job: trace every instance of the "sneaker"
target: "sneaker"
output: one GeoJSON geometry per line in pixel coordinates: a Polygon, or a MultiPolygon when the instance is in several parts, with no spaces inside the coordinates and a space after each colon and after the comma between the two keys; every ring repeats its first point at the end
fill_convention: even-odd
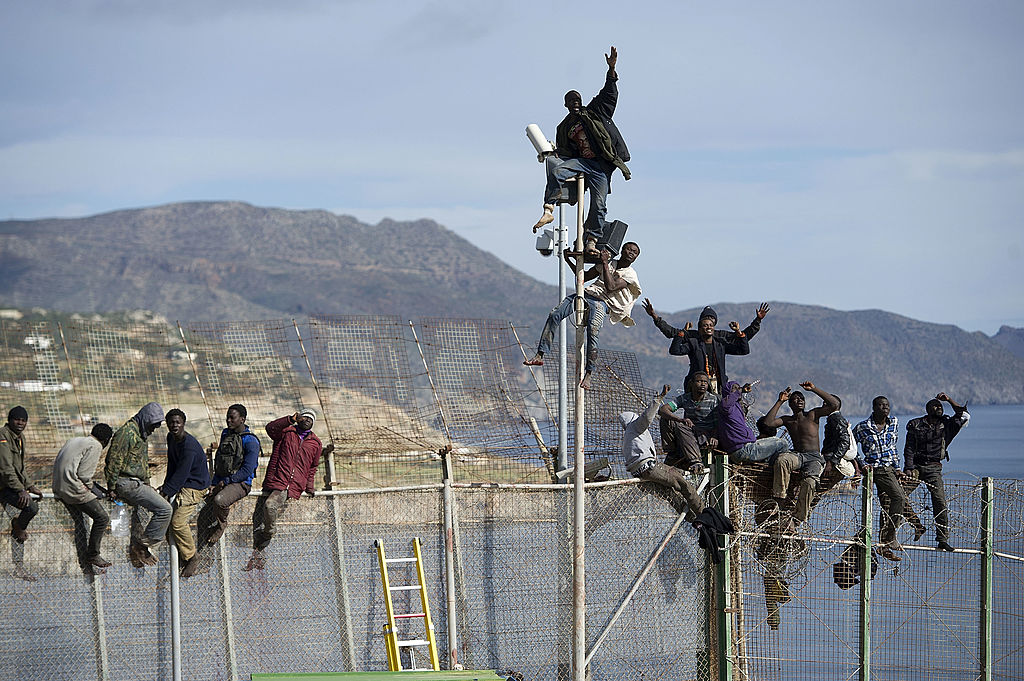
{"type": "Polygon", "coordinates": [[[938,541],[937,545],[937,549],[943,551],[952,552],[956,550],[951,546],[948,542],[944,541],[938,541]]]}

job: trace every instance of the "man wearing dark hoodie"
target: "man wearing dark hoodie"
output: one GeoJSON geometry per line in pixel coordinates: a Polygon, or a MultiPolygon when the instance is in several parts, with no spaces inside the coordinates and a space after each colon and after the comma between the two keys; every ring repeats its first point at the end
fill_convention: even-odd
{"type": "Polygon", "coordinates": [[[643,304],[644,309],[664,336],[672,340],[668,353],[678,356],[686,355],[689,360],[689,369],[684,381],[684,389],[688,388],[692,376],[699,371],[706,373],[709,377],[710,390],[724,398],[722,391],[728,382],[725,364],[725,355],[749,355],[749,340],[759,332],[761,321],[771,309],[767,304],[763,304],[756,310],[755,317],[746,329],[741,330],[737,322],[730,322],[730,332],[715,330],[718,320],[717,312],[708,305],[704,308],[699,317],[697,331],[693,331],[691,322],[687,322],[682,330],[672,326],[656,313],[650,300],[645,298],[643,304]]]}
{"type": "Polygon", "coordinates": [[[150,402],[116,431],[111,439],[106,459],[104,472],[108,487],[114,497],[133,507],[131,519],[131,539],[129,549],[129,558],[132,566],[156,565],[157,561],[149,549],[162,541],[166,534],[172,513],[171,505],[158,491],[149,485],[148,437],[160,426],[164,418],[164,411],[158,403],[150,402]],[[143,528],[143,509],[151,514],[148,524],[143,528]]]}

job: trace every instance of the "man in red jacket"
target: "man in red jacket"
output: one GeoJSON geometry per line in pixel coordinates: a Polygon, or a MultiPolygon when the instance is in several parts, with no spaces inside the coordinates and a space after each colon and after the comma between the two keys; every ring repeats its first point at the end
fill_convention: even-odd
{"type": "Polygon", "coordinates": [[[257,502],[253,515],[253,553],[244,569],[247,571],[264,568],[263,552],[274,536],[277,520],[289,501],[299,499],[303,492],[314,496],[314,480],[322,450],[322,442],[312,431],[316,413],[308,409],[274,420],[266,425],[266,432],[273,442],[273,449],[268,463],[260,497],[257,502]]]}

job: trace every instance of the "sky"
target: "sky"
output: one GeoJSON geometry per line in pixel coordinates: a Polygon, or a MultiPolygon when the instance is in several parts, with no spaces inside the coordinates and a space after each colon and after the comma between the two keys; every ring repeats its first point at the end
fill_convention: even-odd
{"type": "Polygon", "coordinates": [[[7,0],[0,9],[0,219],[72,217],[180,201],[231,200],[292,209],[324,209],[368,222],[431,218],[538,280],[557,283],[557,263],[536,253],[530,228],[541,213],[544,173],[523,130],[536,122],[552,140],[566,90],[578,89],[587,101],[602,87],[609,46],[618,48],[619,100],[615,120],[632,154],[630,182],[615,173],[608,218],[624,220],[643,251],[636,265],[645,294],[666,313],[716,302],[783,301],[849,310],[884,309],[918,319],[993,333],[1003,324],[1024,327],[1024,250],[1019,225],[1024,213],[1024,3],[1014,0],[813,2],[771,1],[589,3],[266,0],[7,0]]]}

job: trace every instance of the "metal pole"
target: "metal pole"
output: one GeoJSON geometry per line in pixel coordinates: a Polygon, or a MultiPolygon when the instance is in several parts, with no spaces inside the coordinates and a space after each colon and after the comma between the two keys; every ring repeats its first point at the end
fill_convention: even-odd
{"type": "MultiPolygon", "coordinates": [[[[318,383],[315,378],[296,320],[293,319],[293,325],[296,332],[302,355],[304,359],[324,418],[324,422],[328,432],[328,436],[333,444],[335,439],[330,424],[326,407],[318,383]]],[[[327,454],[325,465],[325,489],[332,489],[336,480],[333,449],[332,447],[327,454]]]]}
{"type": "Polygon", "coordinates": [[[63,350],[68,368],[74,394],[77,405],[83,436],[87,434],[85,421],[81,403],[77,389],[77,382],[73,370],[62,327],[58,321],[57,325],[62,345],[63,350]]]}
{"type": "Polygon", "coordinates": [[[349,591],[345,561],[342,517],[340,508],[341,498],[337,496],[329,500],[332,506],[336,545],[337,574],[336,579],[336,589],[339,609],[342,651],[345,658],[343,662],[347,671],[355,671],[355,656],[354,643],[352,635],[352,623],[351,612],[348,595],[349,591]]]}
{"type": "Polygon", "coordinates": [[[574,681],[585,681],[586,625],[585,562],[585,463],[584,459],[585,391],[582,387],[586,364],[586,346],[583,341],[586,330],[584,322],[583,274],[584,260],[583,252],[584,242],[584,180],[582,175],[577,177],[577,230],[575,250],[580,254],[576,259],[576,287],[575,310],[577,358],[574,452],[574,560],[573,583],[574,604],[573,655],[574,681]]]}
{"type": "Polygon", "coordinates": [[[447,446],[439,450],[442,464],[443,486],[443,516],[445,539],[445,568],[447,611],[448,661],[450,670],[460,669],[458,661],[456,606],[455,558],[454,525],[453,519],[454,509],[450,464],[448,457],[451,447],[447,446]]]}
{"type": "MultiPolygon", "coordinates": [[[[557,473],[568,468],[568,399],[567,378],[568,374],[567,353],[567,325],[564,318],[559,325],[559,356],[558,379],[558,447],[555,467],[557,473]]],[[[557,259],[559,271],[559,304],[566,296],[567,292],[566,275],[566,264],[562,255],[563,251],[568,247],[568,229],[565,223],[565,207],[563,203],[558,202],[559,218],[557,248],[557,259]]]]}
{"type": "Polygon", "coordinates": [[[93,604],[96,621],[97,662],[99,669],[99,679],[102,681],[108,681],[109,677],[109,666],[106,641],[105,622],[101,584],[101,580],[94,577],[92,581],[93,604]]]}
{"type": "MultiPolygon", "coordinates": [[[[716,567],[716,600],[718,676],[719,681],[731,681],[733,665],[732,654],[732,630],[733,626],[730,587],[731,551],[726,542],[726,536],[722,534],[720,538],[722,553],[722,560],[716,567]]],[[[716,456],[714,462],[715,484],[719,491],[718,506],[721,513],[728,517],[730,504],[728,489],[729,477],[724,457],[716,456]]]]}
{"type": "Polygon", "coordinates": [[[981,615],[980,632],[981,636],[980,681],[992,681],[992,638],[993,634],[992,621],[993,565],[993,550],[994,516],[993,510],[994,490],[993,479],[985,476],[982,480],[982,512],[981,615]]]}
{"type": "Polygon", "coordinates": [[[232,681],[238,681],[238,673],[235,649],[234,630],[232,607],[230,578],[228,568],[226,544],[227,540],[225,538],[217,543],[220,559],[224,618],[225,624],[225,643],[228,660],[228,678],[232,681]]]}
{"type": "MultiPolygon", "coordinates": [[[[199,375],[198,371],[181,325],[179,320],[176,323],[184,348],[197,383],[198,388],[206,409],[211,427],[212,436],[216,438],[218,433],[209,403],[206,397],[199,375]]],[[[208,462],[212,466],[212,462],[208,462]]]]}
{"type": "Polygon", "coordinates": [[[171,541],[170,546],[170,573],[172,648],[172,672],[174,681],[182,681],[181,633],[180,610],[180,596],[179,555],[176,545],[171,541]]]}
{"type": "Polygon", "coordinates": [[[862,558],[861,583],[860,624],[860,681],[870,681],[870,660],[871,654],[870,639],[871,617],[871,575],[873,531],[872,526],[872,502],[873,468],[866,467],[862,483],[862,516],[864,548],[862,558]]]}

